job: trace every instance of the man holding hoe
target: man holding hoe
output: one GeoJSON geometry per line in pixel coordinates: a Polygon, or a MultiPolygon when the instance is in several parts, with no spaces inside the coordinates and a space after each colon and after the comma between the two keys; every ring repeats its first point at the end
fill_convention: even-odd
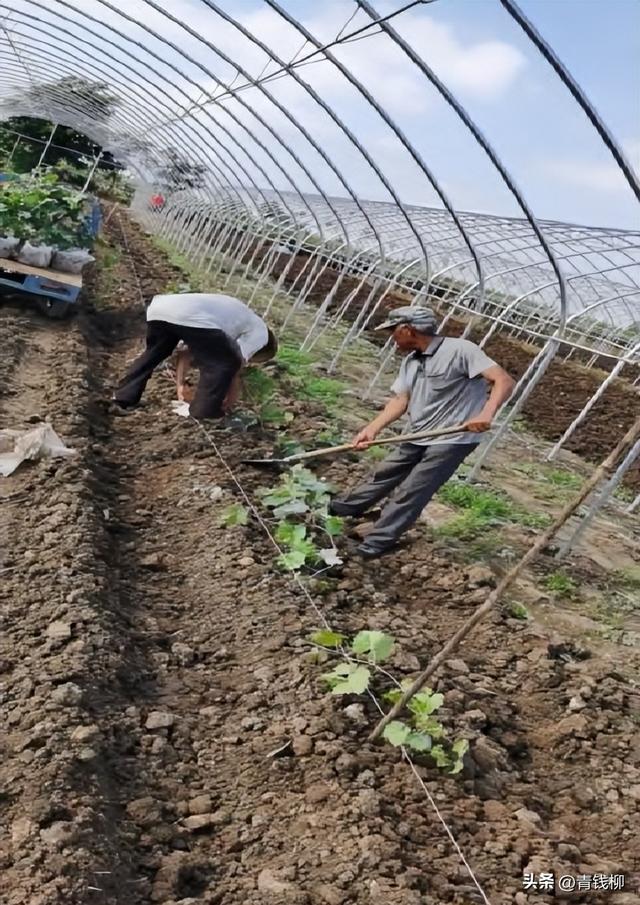
{"type": "Polygon", "coordinates": [[[403,443],[385,459],[370,479],[330,504],[330,512],[335,516],[358,517],[395,490],[366,539],[357,549],[363,558],[374,559],[393,549],[399,538],[415,521],[436,492],[448,480],[481,440],[480,434],[488,430],[498,409],[510,397],[515,383],[506,372],[471,341],[437,335],[437,318],[429,308],[410,306],[392,310],[387,320],[375,329],[390,331],[398,349],[405,354],[398,376],[391,389],[394,394],[381,413],[357,434],[353,441],[354,449],[364,449],[373,443],[381,430],[408,412],[411,433],[464,424],[465,431],[433,440],[427,439],[403,443]]]}
{"type": "Polygon", "coordinates": [[[273,359],[277,350],[277,340],[264,321],[240,300],[226,295],[202,293],[184,293],[154,296],[147,309],[146,349],[133,363],[117,387],[113,397],[116,404],[125,409],[136,407],[154,370],[178,348],[177,379],[179,399],[190,403],[189,412],[194,418],[220,418],[232,409],[238,399],[241,369],[249,362],[258,363],[273,359]],[[199,371],[199,380],[194,395],[186,384],[186,373],[192,362],[199,371]]]}

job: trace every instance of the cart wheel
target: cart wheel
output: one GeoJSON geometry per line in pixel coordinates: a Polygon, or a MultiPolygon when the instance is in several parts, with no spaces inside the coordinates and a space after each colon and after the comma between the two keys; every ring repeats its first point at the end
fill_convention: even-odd
{"type": "Polygon", "coordinates": [[[41,297],[37,299],[37,306],[39,311],[52,319],[63,319],[69,315],[72,306],[70,302],[53,299],[45,297],[41,297]]]}

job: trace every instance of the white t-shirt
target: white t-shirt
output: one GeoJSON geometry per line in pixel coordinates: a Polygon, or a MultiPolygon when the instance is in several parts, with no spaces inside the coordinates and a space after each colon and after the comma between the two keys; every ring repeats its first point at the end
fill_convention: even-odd
{"type": "Polygon", "coordinates": [[[246,305],[236,298],[220,294],[198,293],[155,295],[146,311],[147,321],[162,321],[177,325],[198,328],[223,330],[232,340],[237,342],[245,362],[268,343],[268,331],[265,322],[246,305]]]}

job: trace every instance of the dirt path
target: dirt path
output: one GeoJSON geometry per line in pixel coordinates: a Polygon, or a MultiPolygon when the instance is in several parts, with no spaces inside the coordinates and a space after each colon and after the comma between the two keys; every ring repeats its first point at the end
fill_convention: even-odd
{"type": "MultiPolygon", "coordinates": [[[[137,280],[124,253],[90,288],[96,305],[72,324],[54,325],[4,309],[8,353],[17,363],[13,394],[2,400],[2,424],[19,427],[31,416],[47,417],[77,454],[73,460],[27,466],[0,484],[0,537],[8,544],[2,562],[0,669],[3,736],[0,741],[0,901],[5,905],[171,905],[277,905],[284,902],[311,905],[467,905],[484,901],[433,808],[436,803],[492,904],[551,902],[544,893],[522,893],[521,872],[628,873],[626,891],[575,895],[569,900],[624,905],[639,901],[630,872],[639,869],[640,740],[637,731],[640,700],[628,691],[625,669],[552,645],[525,624],[501,614],[471,638],[442,683],[450,732],[468,736],[473,750],[460,779],[447,778],[420,763],[417,777],[391,748],[371,749],[364,740],[376,713],[369,704],[349,710],[326,694],[303,640],[318,621],[294,583],[273,568],[273,551],[259,527],[221,529],[220,508],[237,500],[237,487],[205,435],[170,412],[171,384],[157,378],[138,412],[119,416],[108,405],[109,389],[135,349],[141,322],[137,280]]],[[[437,649],[484,594],[491,575],[484,569],[460,570],[419,538],[415,546],[378,565],[348,564],[328,581],[317,601],[336,628],[350,633],[369,626],[390,631],[398,640],[393,672],[408,675],[437,649]]],[[[143,292],[161,289],[173,274],[132,228],[128,233],[143,292]]],[[[231,464],[247,453],[243,436],[214,431],[212,435],[231,464]]],[[[238,467],[241,483],[252,493],[265,477],[238,467]]],[[[340,484],[352,477],[339,463],[326,472],[340,484]]]]}

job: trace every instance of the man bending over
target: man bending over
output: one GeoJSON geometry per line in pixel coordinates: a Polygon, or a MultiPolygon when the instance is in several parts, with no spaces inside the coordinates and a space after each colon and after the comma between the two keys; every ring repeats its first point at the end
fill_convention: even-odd
{"type": "MultiPolygon", "coordinates": [[[[259,363],[273,358],[277,350],[277,340],[264,321],[240,300],[226,295],[199,293],[156,295],[147,308],[146,350],[134,362],[117,387],[113,399],[121,408],[133,408],[138,404],[150,377],[157,366],[171,355],[181,341],[188,349],[189,360],[199,371],[199,381],[189,409],[190,414],[197,419],[223,417],[236,403],[239,391],[239,374],[248,362],[259,363]]],[[[184,387],[185,361],[180,367],[182,395],[185,399],[184,387]]]]}

